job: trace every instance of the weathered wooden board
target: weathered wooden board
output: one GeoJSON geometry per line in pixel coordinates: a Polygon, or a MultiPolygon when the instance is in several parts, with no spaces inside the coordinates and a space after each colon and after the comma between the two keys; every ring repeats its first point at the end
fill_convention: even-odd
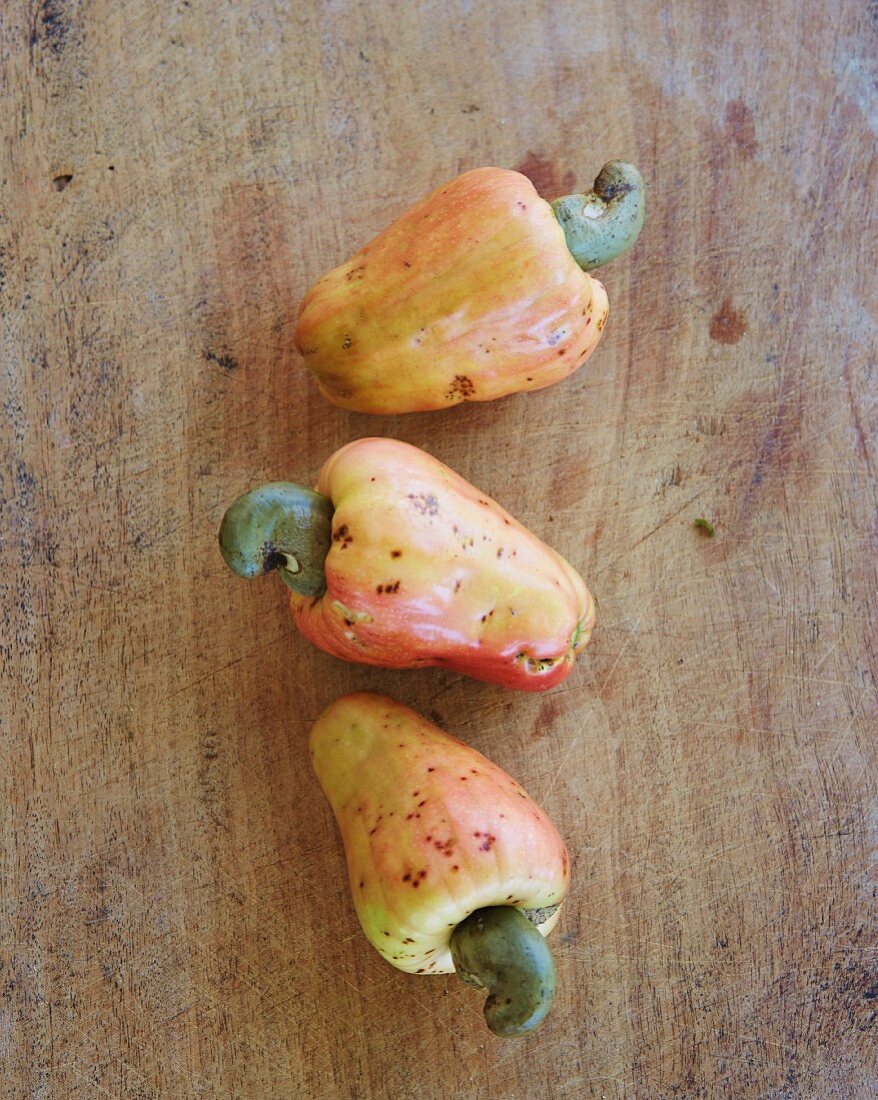
{"type": "Polygon", "coordinates": [[[863,1097],[874,1094],[878,985],[874,866],[878,711],[876,406],[876,3],[515,2],[321,3],[122,0],[6,0],[0,11],[0,250],[2,449],[0,472],[0,792],[0,1093],[3,1097],[224,1098],[863,1097]],[[312,478],[331,450],[362,434],[390,434],[424,447],[492,494],[581,568],[600,601],[595,639],[567,684],[541,697],[521,696],[439,672],[391,673],[346,666],[312,649],[295,633],[276,579],[245,586],[223,569],[214,538],[225,504],[258,478],[312,478]],[[553,390],[446,413],[382,419],[343,413],[319,399],[291,345],[292,318],[305,287],[434,185],[476,164],[521,167],[548,197],[587,183],[612,155],[636,160],[651,183],[649,223],[637,250],[605,271],[612,311],[603,344],[584,370],[553,390]],[[365,686],[388,692],[439,720],[512,772],[547,808],[570,843],[575,887],[554,940],[562,987],[550,1022],[537,1039],[505,1044],[482,1028],[479,997],[453,980],[398,975],[369,950],[354,921],[335,826],[307,764],[308,724],[336,693],[365,686]],[[713,540],[692,528],[700,515],[717,525],[713,540]]]}

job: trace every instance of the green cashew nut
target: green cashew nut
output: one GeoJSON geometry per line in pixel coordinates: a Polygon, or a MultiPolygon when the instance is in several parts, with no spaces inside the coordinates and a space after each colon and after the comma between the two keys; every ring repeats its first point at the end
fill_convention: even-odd
{"type": "Polygon", "coordinates": [[[220,550],[227,565],[236,575],[249,579],[277,569],[285,584],[295,592],[305,596],[320,596],[326,590],[324,565],[331,543],[331,524],[334,508],[329,498],[305,488],[285,482],[271,482],[245,493],[234,501],[224,515],[219,532],[220,550]]]}
{"type": "Polygon", "coordinates": [[[583,270],[589,271],[619,256],[633,246],[643,226],[646,214],[646,185],[639,171],[631,164],[621,161],[611,161],[604,165],[596,179],[592,192],[559,198],[550,204],[565,233],[567,244],[576,261],[583,270]]]}
{"type": "Polygon", "coordinates": [[[466,984],[489,990],[484,1009],[486,1021],[492,1032],[502,1037],[517,1037],[531,1033],[541,1025],[547,1016],[556,988],[555,968],[548,944],[535,925],[519,910],[510,906],[496,906],[476,910],[456,926],[451,938],[450,950],[457,973],[466,984]]]}

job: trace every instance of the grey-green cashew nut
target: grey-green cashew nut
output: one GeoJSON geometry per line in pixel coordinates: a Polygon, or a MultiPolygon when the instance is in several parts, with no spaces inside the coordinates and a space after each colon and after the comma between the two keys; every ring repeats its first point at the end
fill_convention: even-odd
{"type": "Polygon", "coordinates": [[[329,498],[306,488],[284,482],[271,482],[249,491],[237,498],[225,513],[219,531],[220,550],[226,563],[235,574],[248,579],[276,570],[289,588],[303,596],[321,596],[326,589],[324,565],[331,542],[331,524],[334,508],[329,498]]]}
{"type": "Polygon", "coordinates": [[[456,926],[451,938],[450,949],[456,971],[463,981],[489,992],[484,1008],[485,1019],[492,1032],[502,1037],[517,1037],[526,1035],[537,1029],[547,1016],[556,988],[555,968],[548,944],[535,925],[519,910],[510,906],[496,906],[477,910],[456,926]]]}
{"type": "Polygon", "coordinates": [[[612,260],[633,246],[643,226],[646,214],[646,184],[636,166],[622,161],[611,161],[604,165],[596,179],[591,193],[564,196],[552,202],[552,208],[565,233],[568,247],[582,270],[589,271],[612,260]]]}

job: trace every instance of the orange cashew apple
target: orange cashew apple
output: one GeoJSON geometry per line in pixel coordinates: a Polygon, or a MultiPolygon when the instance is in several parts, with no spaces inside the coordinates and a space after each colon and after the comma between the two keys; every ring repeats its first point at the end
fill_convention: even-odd
{"type": "Polygon", "coordinates": [[[645,185],[636,167],[616,160],[603,167],[590,193],[566,196],[550,204],[539,196],[530,180],[518,172],[490,167],[471,170],[444,185],[410,209],[348,261],[321,277],[303,298],[294,340],[322,394],[340,407],[370,413],[394,413],[447,408],[464,401],[486,401],[519,391],[537,390],[563,379],[584,363],[598,343],[609,309],[604,285],[586,272],[632,247],[645,218],[645,185]]]}
{"type": "Polygon", "coordinates": [[[526,1034],[543,1022],[555,990],[554,966],[544,938],[555,925],[570,881],[567,848],[550,820],[515,780],[478,752],[440,730],[422,716],[390,698],[372,693],[356,693],[338,698],[318,717],[310,736],[310,758],[342,833],[354,906],[366,937],[384,959],[402,971],[418,974],[459,973],[465,981],[490,990],[484,1013],[492,1031],[507,1036],[526,1034]]]}
{"type": "Polygon", "coordinates": [[[568,677],[576,657],[590,639],[595,615],[593,599],[578,573],[560,556],[483,493],[424,451],[394,439],[368,438],[349,443],[328,459],[319,475],[316,493],[287,483],[272,483],[244,494],[227,511],[220,530],[220,546],[226,562],[239,576],[252,577],[276,568],[291,590],[291,609],[300,631],[321,649],[345,660],[392,668],[441,667],[511,688],[535,692],[556,685],[568,677]]]}

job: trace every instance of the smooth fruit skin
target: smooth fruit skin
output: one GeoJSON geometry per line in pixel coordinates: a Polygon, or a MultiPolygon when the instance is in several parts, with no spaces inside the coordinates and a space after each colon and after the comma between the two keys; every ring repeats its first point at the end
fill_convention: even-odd
{"type": "Polygon", "coordinates": [[[567,246],[564,233],[552,209],[522,174],[500,168],[479,168],[458,176],[410,209],[347,262],[321,277],[302,300],[294,340],[323,395],[342,408],[372,413],[393,413],[442,409],[467,401],[487,401],[520,391],[537,390],[561,380],[583,364],[597,345],[609,310],[603,283],[581,270],[567,246]]]}
{"type": "MultiPolygon", "coordinates": [[[[390,964],[409,973],[451,973],[454,969],[448,945],[454,928],[475,910],[501,904],[532,911],[561,905],[569,886],[569,860],[565,846],[553,824],[516,781],[489,760],[394,699],[371,693],[356,693],[336,699],[317,720],[310,735],[311,761],[341,830],[355,910],[368,940],[390,964]]],[[[558,919],[557,909],[538,929],[546,936],[558,919]]]]}
{"type": "Polygon", "coordinates": [[[298,627],[316,645],[341,659],[393,668],[440,666],[513,689],[537,691],[559,684],[570,674],[576,654],[588,643],[594,623],[594,602],[582,579],[564,559],[483,493],[424,451],[393,439],[367,438],[352,442],[334,454],[322,468],[317,487],[334,505],[331,548],[325,561],[326,593],[317,599],[291,594],[291,605],[298,627]]]}

